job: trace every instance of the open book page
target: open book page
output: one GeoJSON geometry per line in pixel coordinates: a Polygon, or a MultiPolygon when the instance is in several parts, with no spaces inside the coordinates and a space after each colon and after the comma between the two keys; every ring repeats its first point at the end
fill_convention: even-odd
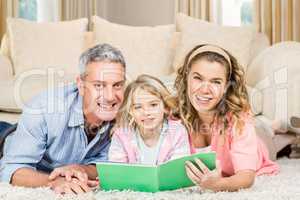
{"type": "Polygon", "coordinates": [[[189,179],[186,174],[185,169],[185,162],[189,160],[193,162],[194,159],[197,158],[201,159],[204,164],[210,169],[215,169],[215,153],[211,152],[209,153],[199,153],[171,160],[160,165],[154,166],[150,166],[138,164],[117,163],[105,162],[96,164],[99,177],[100,181],[100,187],[105,190],[123,190],[128,189],[137,191],[152,192],[177,189],[185,187],[192,186],[193,184],[189,179]]]}

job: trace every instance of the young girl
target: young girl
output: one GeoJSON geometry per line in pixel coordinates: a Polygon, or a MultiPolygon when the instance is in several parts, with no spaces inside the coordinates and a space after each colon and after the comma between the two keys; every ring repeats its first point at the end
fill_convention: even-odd
{"type": "Polygon", "coordinates": [[[218,169],[211,173],[200,160],[195,160],[199,168],[188,161],[186,165],[186,171],[189,178],[196,184],[205,189],[210,189],[214,191],[233,191],[243,188],[250,187],[253,183],[256,175],[277,173],[280,168],[268,158],[268,151],[262,142],[256,135],[253,121],[248,100],[248,96],[245,85],[244,74],[236,59],[225,50],[217,46],[211,45],[199,45],[190,51],[185,59],[184,65],[179,69],[175,84],[178,92],[179,105],[181,118],[188,129],[190,136],[191,149],[192,153],[199,151],[204,147],[208,147],[217,154],[218,169]]]}
{"type": "Polygon", "coordinates": [[[112,140],[109,152],[109,160],[116,162],[136,163],[153,165],[162,163],[168,160],[190,154],[187,130],[185,128],[180,122],[169,119],[169,117],[176,106],[175,100],[160,80],[154,77],[147,75],[140,75],[137,79],[127,86],[124,95],[126,97],[117,115],[116,127],[113,132],[112,140]]]}

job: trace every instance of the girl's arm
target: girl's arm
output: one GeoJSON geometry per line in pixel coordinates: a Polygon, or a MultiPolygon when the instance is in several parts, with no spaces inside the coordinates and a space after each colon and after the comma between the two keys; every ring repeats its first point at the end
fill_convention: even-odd
{"type": "Polygon", "coordinates": [[[172,138],[174,140],[175,137],[175,141],[174,150],[170,159],[173,159],[181,157],[190,154],[190,147],[189,143],[188,134],[186,129],[181,123],[177,122],[175,122],[179,124],[174,127],[173,128],[175,136],[174,134],[172,138]]]}
{"type": "Polygon", "coordinates": [[[108,160],[114,162],[123,162],[127,163],[128,161],[128,156],[126,152],[120,137],[118,131],[117,131],[113,134],[112,138],[111,143],[108,154],[108,160]]]}

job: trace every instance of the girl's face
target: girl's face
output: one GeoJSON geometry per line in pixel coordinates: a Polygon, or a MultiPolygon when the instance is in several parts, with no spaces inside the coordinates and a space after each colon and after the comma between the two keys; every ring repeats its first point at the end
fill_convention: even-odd
{"type": "Polygon", "coordinates": [[[148,131],[152,131],[160,128],[162,124],[164,119],[164,115],[165,111],[163,101],[158,97],[142,89],[138,89],[135,93],[134,97],[133,98],[133,104],[131,109],[131,113],[133,117],[135,122],[139,128],[140,129],[145,132],[148,131]]]}
{"type": "Polygon", "coordinates": [[[188,96],[193,106],[198,113],[206,113],[215,109],[217,105],[221,100],[225,91],[226,79],[226,70],[224,66],[218,62],[210,62],[204,59],[201,59],[192,64],[190,73],[189,73],[187,78],[188,82],[188,96]]]}

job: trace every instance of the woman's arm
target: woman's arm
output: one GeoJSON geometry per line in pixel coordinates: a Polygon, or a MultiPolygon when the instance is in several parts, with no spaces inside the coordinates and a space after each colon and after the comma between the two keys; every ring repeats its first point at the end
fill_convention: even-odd
{"type": "Polygon", "coordinates": [[[248,188],[252,186],[254,182],[255,178],[255,171],[251,170],[243,170],[239,171],[235,174],[229,177],[222,177],[221,174],[221,170],[219,164],[219,162],[216,163],[217,165],[215,170],[211,171],[198,159],[195,159],[197,167],[193,164],[191,162],[187,162],[186,165],[186,172],[188,176],[192,181],[194,183],[204,189],[209,189],[215,191],[215,192],[220,191],[236,191],[243,188],[248,188]]]}
{"type": "Polygon", "coordinates": [[[219,191],[236,191],[243,188],[248,188],[252,186],[254,182],[255,178],[255,172],[251,170],[243,170],[230,177],[221,177],[215,181],[213,178],[208,178],[200,183],[200,187],[212,190],[216,192],[219,191]]]}

